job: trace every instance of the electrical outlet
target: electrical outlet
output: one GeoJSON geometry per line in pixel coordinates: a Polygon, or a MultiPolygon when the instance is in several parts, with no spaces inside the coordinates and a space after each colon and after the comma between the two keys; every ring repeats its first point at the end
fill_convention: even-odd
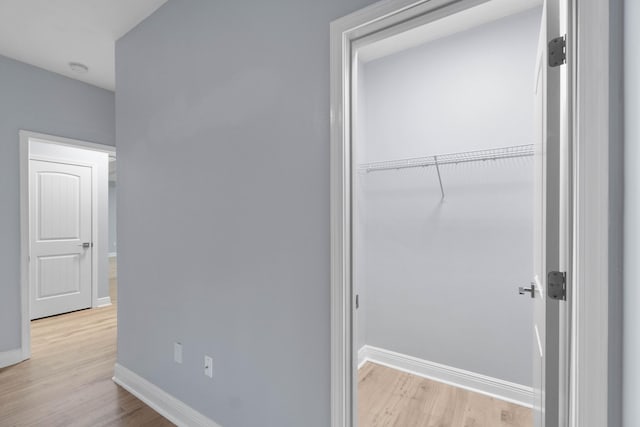
{"type": "Polygon", "coordinates": [[[183,348],[182,349],[182,344],[178,342],[174,342],[174,361],[179,364],[182,364],[183,360],[182,356],[182,352],[183,348]]]}
{"type": "Polygon", "coordinates": [[[205,356],[204,359],[204,374],[210,378],[214,377],[213,376],[213,359],[209,356],[205,356]]]}

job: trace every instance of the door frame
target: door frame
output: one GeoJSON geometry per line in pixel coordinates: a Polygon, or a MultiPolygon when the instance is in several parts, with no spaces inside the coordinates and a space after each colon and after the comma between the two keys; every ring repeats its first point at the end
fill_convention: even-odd
{"type": "MultiPolygon", "coordinates": [[[[621,285],[610,267],[617,252],[618,225],[608,224],[621,208],[621,202],[610,197],[610,183],[616,183],[616,169],[622,166],[618,151],[623,141],[614,129],[616,120],[611,114],[619,110],[618,101],[610,97],[610,88],[620,65],[610,41],[615,30],[608,18],[620,12],[621,4],[592,0],[557,0],[568,11],[569,31],[567,35],[570,89],[568,134],[572,137],[569,199],[572,217],[572,267],[568,275],[574,279],[567,300],[566,339],[568,345],[566,387],[561,390],[566,406],[566,425],[573,427],[597,427],[608,424],[609,410],[615,407],[608,381],[609,375],[620,375],[609,359],[620,351],[609,344],[609,288],[621,285]]],[[[351,119],[354,113],[351,99],[353,71],[352,43],[363,37],[403,23],[410,19],[430,13],[433,18],[446,6],[460,11],[482,3],[488,0],[384,0],[331,22],[330,57],[330,134],[331,324],[331,427],[350,427],[356,424],[355,399],[357,366],[353,335],[352,206],[352,135],[351,119]]]]}
{"type": "MultiPolygon", "coordinates": [[[[19,139],[20,185],[20,242],[21,306],[21,343],[22,361],[31,357],[31,332],[30,303],[31,293],[29,267],[30,242],[29,177],[29,165],[32,159],[65,163],[60,158],[56,158],[38,155],[30,156],[30,141],[34,140],[40,142],[107,153],[110,157],[116,157],[116,148],[111,146],[67,138],[27,131],[19,130],[19,139]]],[[[98,298],[99,270],[100,255],[98,251],[92,258],[92,282],[91,286],[92,298],[92,308],[110,305],[110,301],[104,301],[98,298]]],[[[98,197],[92,197],[92,239],[95,248],[99,248],[101,243],[100,235],[98,231],[101,219],[98,215],[98,197]]],[[[76,163],[92,168],[92,194],[98,194],[98,181],[95,177],[95,164],[80,161],[76,163]]]]}

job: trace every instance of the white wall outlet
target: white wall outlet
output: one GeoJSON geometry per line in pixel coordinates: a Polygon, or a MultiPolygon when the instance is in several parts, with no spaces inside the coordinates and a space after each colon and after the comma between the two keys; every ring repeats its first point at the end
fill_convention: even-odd
{"type": "Polygon", "coordinates": [[[204,374],[210,378],[214,377],[213,376],[213,359],[209,356],[205,356],[204,359],[204,374]]]}
{"type": "Polygon", "coordinates": [[[174,361],[179,364],[182,364],[183,360],[182,344],[178,342],[174,342],[174,361]]]}

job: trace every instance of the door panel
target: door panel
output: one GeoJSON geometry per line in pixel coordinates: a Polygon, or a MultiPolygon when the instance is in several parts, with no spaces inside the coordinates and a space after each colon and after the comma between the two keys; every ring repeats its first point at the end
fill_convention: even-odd
{"type": "MultiPolygon", "coordinates": [[[[561,222],[561,218],[568,218],[569,203],[560,198],[561,193],[566,200],[568,194],[561,190],[566,183],[567,169],[566,157],[561,156],[561,145],[566,143],[561,134],[566,127],[566,97],[561,94],[566,89],[561,80],[561,71],[564,66],[550,67],[548,60],[548,41],[560,35],[559,0],[546,0],[544,6],[538,47],[535,86],[535,142],[536,146],[535,167],[535,234],[534,267],[535,271],[534,326],[533,346],[534,358],[533,386],[534,390],[534,426],[539,427],[558,427],[565,424],[560,420],[561,408],[560,386],[565,364],[561,359],[560,326],[560,304],[566,303],[551,299],[546,295],[548,271],[561,271],[561,255],[567,252],[561,246],[569,245],[569,220],[561,222]]],[[[569,268],[563,261],[562,267],[569,268]]]]}
{"type": "Polygon", "coordinates": [[[36,282],[36,299],[43,299],[49,297],[68,295],[80,292],[80,276],[81,262],[80,255],[75,254],[70,255],[48,256],[39,256],[36,261],[38,264],[36,268],[38,275],[36,282]]]}
{"type": "Polygon", "coordinates": [[[92,257],[91,237],[92,221],[92,169],[87,166],[36,160],[30,160],[30,254],[31,318],[35,319],[90,307],[91,303],[92,257]],[[89,247],[83,247],[83,243],[89,243],[89,247]]]}
{"type": "Polygon", "coordinates": [[[533,361],[534,415],[534,427],[544,427],[544,417],[545,409],[543,392],[545,388],[544,368],[545,340],[544,292],[543,287],[545,283],[544,276],[545,267],[544,262],[545,203],[544,198],[545,194],[544,187],[544,161],[545,111],[546,93],[545,52],[546,32],[545,13],[543,13],[538,46],[535,86],[535,142],[536,146],[535,153],[535,167],[534,192],[535,196],[534,229],[534,270],[535,274],[534,283],[535,288],[534,313],[533,361]]]}
{"type": "Polygon", "coordinates": [[[38,180],[37,186],[38,190],[37,208],[39,213],[38,218],[37,237],[38,241],[69,239],[80,239],[79,217],[80,213],[78,208],[80,196],[80,177],[75,175],[47,172],[42,171],[37,174],[38,180]]]}

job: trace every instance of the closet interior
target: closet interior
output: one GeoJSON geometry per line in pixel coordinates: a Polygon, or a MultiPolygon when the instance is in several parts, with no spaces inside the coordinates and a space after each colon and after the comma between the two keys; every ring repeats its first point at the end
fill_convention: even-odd
{"type": "Polygon", "coordinates": [[[541,9],[537,2],[524,10],[479,22],[448,34],[430,33],[426,40],[393,50],[369,45],[359,51],[355,92],[353,175],[353,282],[357,304],[354,337],[359,369],[358,394],[359,425],[435,425],[429,412],[448,399],[459,399],[459,390],[470,390],[484,397],[515,404],[508,409],[524,420],[505,425],[531,425],[533,350],[532,302],[517,292],[519,287],[528,286],[533,277],[534,239],[534,75],[541,9]],[[446,397],[427,397],[422,387],[393,376],[390,370],[451,385],[446,397]],[[411,411],[420,421],[407,421],[401,411],[411,411]],[[410,397],[406,406],[401,397],[410,397]]]}

